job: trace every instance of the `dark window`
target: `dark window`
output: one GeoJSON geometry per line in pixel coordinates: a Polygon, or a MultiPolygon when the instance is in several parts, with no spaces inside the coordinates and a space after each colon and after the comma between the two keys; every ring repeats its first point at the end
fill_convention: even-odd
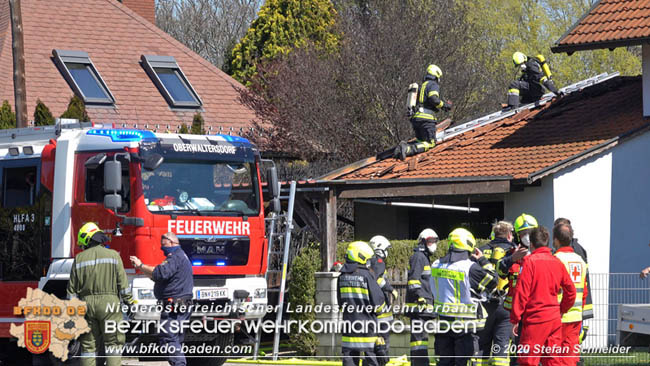
{"type": "Polygon", "coordinates": [[[19,168],[5,168],[3,174],[3,185],[4,189],[3,196],[4,197],[3,206],[5,208],[29,206],[33,205],[36,193],[36,177],[37,171],[36,167],[21,167],[19,168]]]}
{"type": "Polygon", "coordinates": [[[75,93],[88,104],[113,104],[115,100],[86,52],[80,51],[53,50],[53,57],[56,64],[75,93]]]}
{"type": "Polygon", "coordinates": [[[142,65],[147,73],[150,77],[170,106],[175,107],[183,107],[196,108],[201,106],[201,101],[198,95],[194,90],[173,57],[169,56],[164,56],[142,55],[141,60],[142,65]]]}
{"type": "MultiPolygon", "coordinates": [[[[85,201],[89,203],[103,203],[105,192],[103,188],[104,174],[104,166],[102,165],[96,169],[86,169],[85,201]]],[[[128,164],[122,163],[122,188],[120,192],[122,199],[122,207],[117,211],[122,212],[128,212],[130,208],[130,186],[128,164]]]]}

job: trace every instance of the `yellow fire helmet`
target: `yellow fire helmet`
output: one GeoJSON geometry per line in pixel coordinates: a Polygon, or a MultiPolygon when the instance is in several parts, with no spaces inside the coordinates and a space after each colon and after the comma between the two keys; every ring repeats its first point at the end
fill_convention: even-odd
{"type": "Polygon", "coordinates": [[[442,70],[436,65],[432,64],[428,66],[426,70],[428,74],[437,78],[440,79],[442,75],[442,70]]]}
{"type": "Polygon", "coordinates": [[[515,220],[514,227],[516,233],[519,234],[520,231],[527,229],[537,228],[538,227],[538,223],[536,219],[531,215],[523,213],[515,220]]]}
{"type": "Polygon", "coordinates": [[[83,248],[87,248],[89,245],[91,239],[95,234],[104,232],[93,222],[88,222],[83,225],[80,229],[78,233],[78,238],[77,245],[83,248]]]}
{"type": "Polygon", "coordinates": [[[476,245],[476,241],[472,233],[467,230],[463,228],[456,228],[449,234],[448,239],[449,244],[450,248],[455,248],[459,250],[465,250],[469,252],[473,252],[476,245]]]}
{"type": "Polygon", "coordinates": [[[366,242],[360,241],[354,241],[348,245],[347,252],[347,258],[352,261],[361,264],[365,265],[370,258],[374,255],[374,251],[366,242]]]}
{"type": "Polygon", "coordinates": [[[524,53],[517,51],[518,52],[514,52],[512,57],[514,65],[517,66],[518,66],[526,62],[527,61],[527,57],[524,53]]]}

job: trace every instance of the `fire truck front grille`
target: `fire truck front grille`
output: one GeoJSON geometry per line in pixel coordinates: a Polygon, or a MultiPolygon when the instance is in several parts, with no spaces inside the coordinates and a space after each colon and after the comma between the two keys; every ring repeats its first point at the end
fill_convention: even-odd
{"type": "Polygon", "coordinates": [[[188,256],[194,266],[242,266],[247,264],[249,255],[250,243],[248,237],[231,237],[229,238],[184,238],[180,239],[181,246],[188,256]]]}

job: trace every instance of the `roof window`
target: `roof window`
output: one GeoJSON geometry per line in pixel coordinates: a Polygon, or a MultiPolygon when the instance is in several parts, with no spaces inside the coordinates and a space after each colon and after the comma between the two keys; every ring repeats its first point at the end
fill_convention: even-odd
{"type": "Polygon", "coordinates": [[[74,92],[78,96],[83,100],[85,104],[114,104],[115,100],[86,52],[80,51],[60,50],[54,49],[52,52],[55,63],[74,92]]]}
{"type": "Polygon", "coordinates": [[[192,108],[201,107],[202,103],[198,95],[194,90],[177,63],[174,57],[168,56],[142,55],[141,60],[142,65],[147,73],[171,107],[192,108]]]}

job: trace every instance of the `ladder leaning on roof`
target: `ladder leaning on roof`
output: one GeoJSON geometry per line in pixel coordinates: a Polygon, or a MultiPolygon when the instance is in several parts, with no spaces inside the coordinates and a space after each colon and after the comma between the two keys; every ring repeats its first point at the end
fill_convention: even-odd
{"type": "MultiPolygon", "coordinates": [[[[288,205],[287,209],[284,213],[278,214],[272,212],[267,220],[269,227],[269,236],[267,262],[267,270],[265,277],[268,285],[270,274],[281,273],[280,289],[268,288],[268,292],[279,291],[276,321],[275,324],[280,325],[282,321],[283,308],[286,284],[288,262],[291,239],[291,232],[293,228],[293,213],[296,189],[296,181],[290,181],[289,195],[279,197],[282,199],[288,199],[288,205]]],[[[280,331],[275,331],[274,338],[272,355],[274,361],[278,359],[280,335],[280,331]]],[[[256,337],[253,354],[253,359],[257,359],[261,338],[261,327],[259,327],[256,337]]]]}

